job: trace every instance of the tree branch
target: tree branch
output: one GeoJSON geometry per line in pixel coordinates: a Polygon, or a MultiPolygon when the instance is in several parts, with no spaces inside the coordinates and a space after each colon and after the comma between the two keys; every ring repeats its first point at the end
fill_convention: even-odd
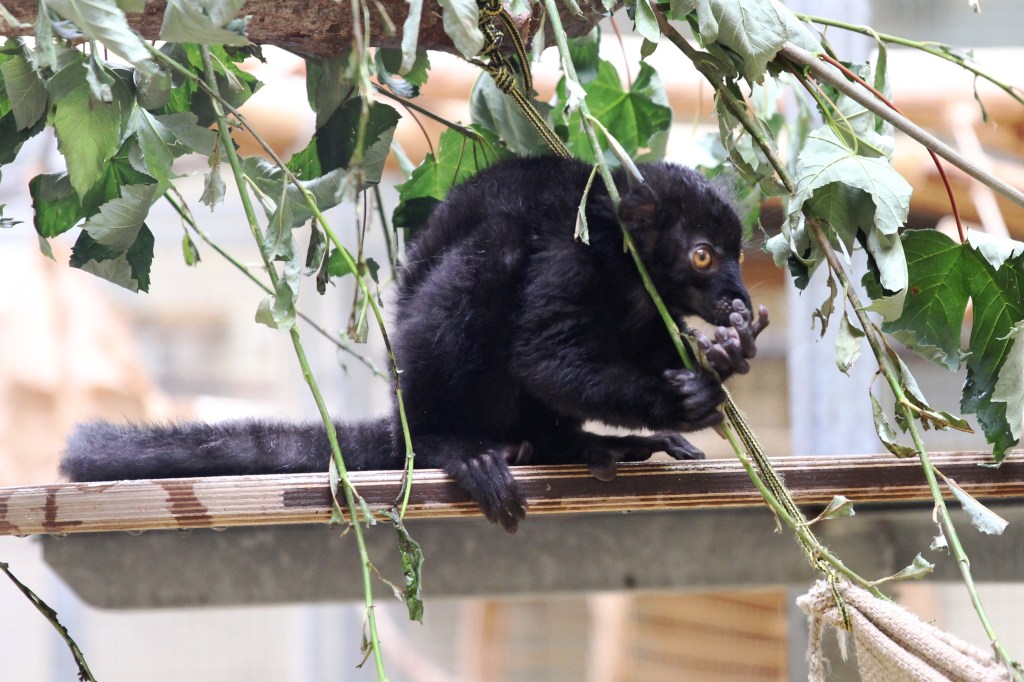
{"type": "MultiPolygon", "coordinates": [[[[352,45],[353,31],[350,3],[333,0],[250,0],[242,7],[241,16],[249,15],[248,36],[253,43],[280,47],[301,54],[328,56],[340,54],[352,45]]],[[[369,42],[373,47],[400,47],[401,36],[393,27],[402,25],[408,13],[408,3],[404,0],[382,0],[371,4],[369,42]]],[[[441,8],[435,0],[427,0],[422,13],[418,46],[423,49],[457,52],[444,31],[441,8]]],[[[0,36],[29,36],[33,34],[38,5],[36,0],[8,0],[2,4],[13,18],[23,25],[14,24],[0,16],[0,36]]],[[[564,28],[569,36],[586,35],[603,17],[604,8],[600,0],[580,0],[581,16],[569,11],[564,4],[561,9],[564,28]]],[[[147,0],[144,13],[127,13],[130,26],[146,39],[158,40],[167,0],[147,0]]],[[[524,17],[520,29],[525,41],[540,25],[540,12],[528,18],[524,17]]],[[[545,31],[549,45],[553,38],[549,24],[545,31]]]]}

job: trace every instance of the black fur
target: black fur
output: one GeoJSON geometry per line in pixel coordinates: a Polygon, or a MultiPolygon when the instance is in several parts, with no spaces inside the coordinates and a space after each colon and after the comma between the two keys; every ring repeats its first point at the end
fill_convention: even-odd
{"type": "MultiPolygon", "coordinates": [[[[659,450],[681,459],[703,456],[676,432],[701,429],[721,422],[722,383],[710,371],[685,371],[624,247],[620,227],[602,182],[595,181],[588,200],[589,246],[572,239],[578,206],[591,169],[581,162],[544,157],[504,161],[452,190],[411,244],[398,286],[393,340],[418,467],[443,467],[481,506],[487,517],[512,532],[525,514],[525,501],[509,470],[509,464],[585,463],[598,478],[612,478],[616,462],[643,460],[659,450]],[[581,430],[587,419],[618,426],[664,431],[650,436],[601,437],[581,430]]],[[[616,178],[623,197],[618,213],[634,237],[655,284],[674,316],[697,315],[722,328],[715,341],[702,340],[721,378],[744,371],[766,317],[752,320],[750,300],[738,272],[742,230],[733,210],[700,174],[677,165],[641,165],[646,184],[628,190],[623,175],[616,178]],[[710,249],[713,264],[703,272],[690,262],[697,245],[710,249]]],[[[326,470],[329,449],[323,426],[238,422],[219,425],[119,426],[103,423],[83,424],[71,437],[61,470],[74,481],[326,470]]],[[[347,466],[352,470],[401,468],[405,454],[394,415],[375,421],[337,424],[347,466]]]]}

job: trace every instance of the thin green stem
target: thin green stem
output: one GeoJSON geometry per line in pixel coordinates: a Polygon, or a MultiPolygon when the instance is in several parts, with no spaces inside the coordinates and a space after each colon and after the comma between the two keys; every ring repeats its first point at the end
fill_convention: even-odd
{"type": "MultiPolygon", "coordinates": [[[[379,680],[387,680],[375,620],[370,562],[359,514],[354,488],[348,478],[337,435],[336,428],[308,363],[298,328],[293,325],[288,331],[305,380],[310,389],[326,429],[333,459],[342,483],[342,490],[350,516],[350,525],[354,533],[360,558],[367,615],[370,645],[375,661],[379,680]]],[[[209,50],[205,46],[200,48],[205,72],[206,81],[212,95],[211,101],[219,135],[232,170],[251,232],[258,246],[268,274],[276,292],[278,273],[267,256],[253,205],[246,187],[244,173],[226,122],[217,85],[209,50]]]]}
{"type": "MultiPolygon", "coordinates": [[[[238,260],[217,243],[198,225],[177,189],[172,186],[164,196],[181,218],[199,237],[206,244],[242,274],[268,294],[274,295],[273,289],[255,275],[250,268],[238,260]],[[172,196],[171,192],[178,195],[177,200],[172,196]]],[[[376,377],[386,380],[390,378],[368,358],[358,353],[343,343],[306,313],[297,308],[295,314],[325,339],[333,344],[340,350],[354,358],[369,369],[376,377]]]]}
{"type": "Polygon", "coordinates": [[[459,133],[469,139],[479,142],[484,142],[486,138],[472,129],[444,118],[414,102],[394,94],[382,86],[374,83],[374,89],[380,94],[402,105],[407,108],[417,112],[459,133]]]}
{"type": "Polygon", "coordinates": [[[384,238],[390,266],[392,271],[392,278],[397,271],[399,266],[398,255],[398,246],[397,231],[393,242],[392,237],[392,231],[384,211],[384,205],[379,186],[379,184],[373,185],[374,205],[377,211],[384,238]]]}

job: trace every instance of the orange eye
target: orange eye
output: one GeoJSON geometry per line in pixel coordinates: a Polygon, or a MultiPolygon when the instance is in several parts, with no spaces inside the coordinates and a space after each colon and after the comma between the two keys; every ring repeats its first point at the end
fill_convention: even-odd
{"type": "Polygon", "coordinates": [[[741,251],[738,258],[738,263],[741,264],[743,263],[745,258],[745,254],[741,251]]]}
{"type": "Polygon", "coordinates": [[[691,252],[690,258],[692,265],[699,270],[707,270],[712,266],[714,259],[711,249],[705,246],[699,246],[691,252]]]}

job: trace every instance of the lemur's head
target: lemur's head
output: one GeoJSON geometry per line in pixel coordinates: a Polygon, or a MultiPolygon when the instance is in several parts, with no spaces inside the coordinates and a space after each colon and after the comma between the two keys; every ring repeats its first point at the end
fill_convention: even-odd
{"type": "Polygon", "coordinates": [[[636,241],[641,257],[666,304],[674,316],[696,315],[713,324],[728,326],[734,300],[739,299],[752,311],[750,297],[740,275],[742,226],[731,204],[703,175],[691,169],[666,163],[641,166],[645,182],[628,189],[619,205],[619,215],[636,241]]]}

